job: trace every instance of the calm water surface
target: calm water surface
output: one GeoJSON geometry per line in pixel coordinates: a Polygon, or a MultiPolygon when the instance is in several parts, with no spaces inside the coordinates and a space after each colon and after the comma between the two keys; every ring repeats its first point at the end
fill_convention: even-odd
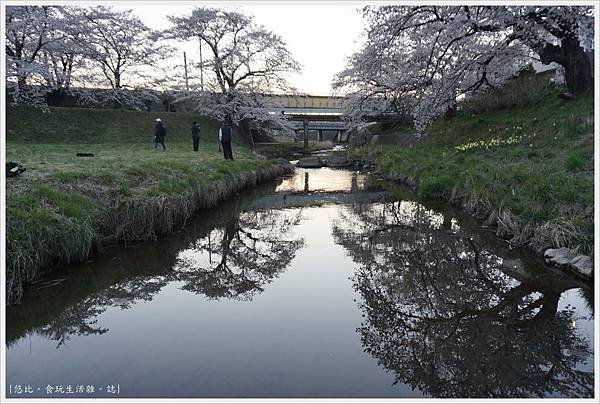
{"type": "Polygon", "coordinates": [[[295,176],[258,189],[196,220],[183,231],[154,244],[111,251],[88,264],[67,268],[46,279],[66,279],[57,287],[42,282],[30,290],[24,303],[7,310],[7,389],[12,397],[365,397],[591,397],[593,393],[593,291],[582,282],[549,269],[534,256],[510,250],[470,220],[443,206],[419,203],[409,196],[400,200],[383,191],[374,178],[348,171],[325,169],[298,169],[295,176]],[[95,393],[76,390],[93,385],[95,393]],[[107,391],[107,386],[116,386],[118,393],[107,391]],[[33,392],[18,392],[28,386],[33,392]]]}

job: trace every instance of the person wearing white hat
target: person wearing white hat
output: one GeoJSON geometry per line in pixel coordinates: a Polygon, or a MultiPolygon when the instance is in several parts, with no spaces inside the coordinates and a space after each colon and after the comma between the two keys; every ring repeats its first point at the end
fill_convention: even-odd
{"type": "Polygon", "coordinates": [[[155,120],[156,124],[155,129],[155,149],[157,149],[159,142],[162,146],[164,151],[166,148],[164,142],[166,134],[166,128],[164,127],[160,118],[156,118],[155,120]]]}

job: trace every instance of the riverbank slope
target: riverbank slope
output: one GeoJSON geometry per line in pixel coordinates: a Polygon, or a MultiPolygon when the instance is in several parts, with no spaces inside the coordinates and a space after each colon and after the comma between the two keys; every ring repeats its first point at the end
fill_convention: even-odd
{"type": "Polygon", "coordinates": [[[423,196],[444,200],[461,207],[482,220],[486,226],[493,227],[498,236],[508,240],[512,246],[527,245],[540,253],[548,248],[568,247],[593,256],[594,232],[594,96],[590,94],[570,100],[561,99],[555,95],[527,105],[477,114],[462,112],[449,121],[439,120],[432,125],[419,143],[411,147],[384,145],[353,148],[347,152],[350,157],[372,162],[383,175],[413,187],[423,196]]]}
{"type": "Polygon", "coordinates": [[[30,108],[8,108],[6,162],[18,162],[27,169],[22,175],[6,179],[6,269],[7,303],[16,303],[21,299],[24,286],[38,278],[46,269],[86,259],[105,244],[119,243],[126,244],[156,239],[183,226],[197,210],[209,208],[247,187],[288,172],[290,168],[266,159],[260,159],[234,139],[234,161],[225,161],[217,146],[217,123],[190,114],[172,113],[160,115],[167,129],[166,151],[154,149],[154,116],[132,111],[67,108],[53,108],[49,114],[30,108]],[[195,119],[201,126],[200,151],[192,151],[190,126],[195,119]],[[94,157],[76,157],[81,153],[93,153],[94,157]]]}

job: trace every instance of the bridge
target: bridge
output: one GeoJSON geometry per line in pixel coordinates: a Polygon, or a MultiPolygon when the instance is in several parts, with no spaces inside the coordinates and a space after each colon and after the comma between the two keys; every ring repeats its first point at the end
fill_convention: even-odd
{"type": "Polygon", "coordinates": [[[284,115],[289,120],[297,133],[302,133],[304,140],[304,148],[308,147],[309,132],[316,132],[316,141],[322,141],[326,135],[334,140],[340,140],[343,132],[348,129],[348,124],[342,120],[342,112],[341,105],[342,97],[319,96],[301,95],[297,96],[291,95],[276,95],[271,97],[276,104],[282,105],[282,108],[273,108],[271,113],[284,115]]]}
{"type": "MultiPolygon", "coordinates": [[[[343,141],[343,135],[349,128],[349,124],[342,119],[343,115],[342,108],[343,97],[304,95],[273,95],[268,96],[276,106],[277,104],[282,106],[269,111],[273,114],[281,114],[291,121],[295,131],[303,137],[305,150],[308,146],[309,134],[317,141],[328,140],[339,141],[343,141]]],[[[400,117],[399,113],[378,113],[365,117],[366,122],[390,122],[398,120],[400,117]]]]}
{"type": "Polygon", "coordinates": [[[267,97],[272,100],[274,104],[279,105],[285,108],[302,109],[330,109],[339,110],[344,99],[344,97],[325,96],[313,95],[268,95],[267,97]]]}
{"type": "Polygon", "coordinates": [[[316,132],[316,140],[320,141],[324,140],[324,134],[328,134],[335,141],[339,141],[343,132],[348,129],[348,123],[342,120],[342,113],[341,109],[305,108],[286,108],[278,110],[283,116],[291,122],[296,132],[303,134],[304,144],[306,149],[308,146],[309,132],[316,132]]]}

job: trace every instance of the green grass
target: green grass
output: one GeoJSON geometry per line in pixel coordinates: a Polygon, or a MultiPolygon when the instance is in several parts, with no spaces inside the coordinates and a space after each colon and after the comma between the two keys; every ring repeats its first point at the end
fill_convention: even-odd
{"type": "Polygon", "coordinates": [[[593,204],[594,200],[593,143],[593,95],[584,95],[574,100],[564,101],[554,94],[538,102],[508,109],[477,114],[463,112],[449,122],[440,120],[431,125],[422,142],[411,148],[392,146],[363,147],[349,152],[354,155],[375,162],[381,172],[410,183],[412,178],[418,192],[424,196],[448,200],[461,204],[480,216],[489,215],[492,211],[509,213],[519,221],[519,228],[527,233],[527,242],[536,249],[564,244],[570,247],[579,246],[584,252],[590,252],[593,246],[593,204]],[[556,237],[541,233],[541,228],[551,229],[554,223],[564,223],[565,219],[578,225],[558,243],[556,237]]]}
{"type": "Polygon", "coordinates": [[[576,172],[577,171],[584,169],[586,165],[586,161],[589,161],[590,156],[586,156],[584,152],[577,150],[573,150],[575,151],[570,152],[565,156],[564,160],[565,166],[567,170],[576,172]]]}
{"type": "Polygon", "coordinates": [[[198,121],[201,127],[201,141],[217,142],[218,123],[198,115],[185,113],[153,113],[149,115],[139,112],[127,110],[76,108],[52,108],[50,113],[42,113],[34,108],[24,107],[8,107],[6,116],[7,142],[30,143],[72,143],[84,145],[90,143],[110,143],[115,145],[127,143],[137,144],[144,143],[152,143],[154,138],[154,119],[159,116],[167,129],[166,143],[189,143],[191,148],[191,128],[193,121],[198,121]]]}
{"type": "Polygon", "coordinates": [[[151,238],[176,226],[175,220],[185,221],[192,209],[213,204],[219,198],[207,191],[219,187],[221,198],[243,182],[235,181],[239,176],[251,181],[248,173],[273,169],[274,164],[271,160],[259,159],[236,138],[233,144],[234,161],[225,161],[218,148],[216,123],[189,114],[173,113],[160,115],[168,129],[166,151],[154,149],[153,137],[154,117],[131,111],[57,108],[46,114],[31,108],[8,108],[7,113],[7,137],[6,160],[18,162],[26,168],[24,175],[6,180],[7,210],[7,276],[9,300],[18,300],[21,284],[34,279],[43,267],[84,259],[98,240],[114,236],[113,229],[123,221],[131,228],[139,227],[139,231],[130,231],[128,237],[151,238]],[[143,217],[144,209],[168,210],[168,220],[148,224],[143,217]],[[190,127],[193,120],[199,120],[202,130],[199,152],[193,152],[190,127]],[[76,157],[77,152],[92,152],[95,157],[76,157]],[[135,220],[127,215],[130,210],[135,220]]]}

